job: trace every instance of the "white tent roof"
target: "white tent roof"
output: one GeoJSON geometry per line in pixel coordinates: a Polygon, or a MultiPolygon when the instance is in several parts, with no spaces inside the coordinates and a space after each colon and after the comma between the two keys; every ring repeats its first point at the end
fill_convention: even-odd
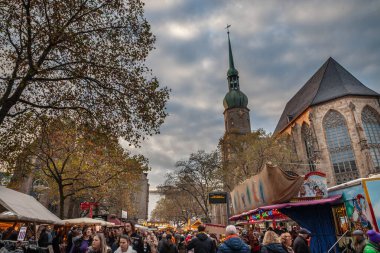
{"type": "Polygon", "coordinates": [[[111,226],[113,226],[116,224],[102,220],[94,219],[86,217],[81,217],[83,218],[80,218],[68,219],[62,221],[66,224],[75,225],[79,225],[83,224],[92,225],[111,226]]]}
{"type": "Polygon", "coordinates": [[[5,187],[0,185],[0,221],[24,221],[40,223],[55,224],[63,224],[62,220],[52,213],[33,197],[29,195],[21,193],[5,187]]]}

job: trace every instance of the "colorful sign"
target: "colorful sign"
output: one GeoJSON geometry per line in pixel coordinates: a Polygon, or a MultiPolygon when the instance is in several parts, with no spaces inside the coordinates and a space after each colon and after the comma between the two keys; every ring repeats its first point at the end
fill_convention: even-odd
{"type": "Polygon", "coordinates": [[[344,202],[346,209],[346,213],[350,224],[350,230],[354,230],[359,229],[366,232],[368,230],[373,229],[373,222],[368,204],[365,195],[363,187],[360,183],[359,185],[348,186],[348,187],[342,189],[336,190],[329,192],[330,197],[335,195],[342,194],[342,198],[344,202]]]}
{"type": "Polygon", "coordinates": [[[378,231],[379,233],[380,221],[380,178],[375,178],[371,179],[363,180],[363,185],[370,210],[373,221],[374,229],[378,231]]]}
{"type": "Polygon", "coordinates": [[[279,168],[279,167],[267,164],[260,173],[246,180],[242,183],[235,187],[231,193],[234,214],[237,214],[251,210],[261,206],[274,204],[287,202],[296,196],[304,180],[303,177],[293,174],[288,173],[279,168]]]}
{"type": "Polygon", "coordinates": [[[24,241],[26,235],[27,227],[21,227],[19,232],[18,235],[17,241],[24,241]]]}
{"type": "Polygon", "coordinates": [[[324,173],[318,172],[311,172],[306,175],[305,174],[305,179],[296,198],[292,199],[295,200],[308,200],[326,198],[328,197],[327,188],[327,181],[326,176],[324,173]]]}

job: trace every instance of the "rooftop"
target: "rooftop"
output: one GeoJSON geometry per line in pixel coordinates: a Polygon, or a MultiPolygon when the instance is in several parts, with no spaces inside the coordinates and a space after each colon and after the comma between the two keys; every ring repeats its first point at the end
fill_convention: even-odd
{"type": "Polygon", "coordinates": [[[292,119],[296,119],[301,113],[305,111],[308,107],[322,103],[338,98],[350,95],[363,96],[380,96],[380,94],[370,89],[363,84],[331,57],[330,57],[307,82],[287,103],[274,132],[275,134],[280,132],[286,128],[290,124],[292,119]]]}

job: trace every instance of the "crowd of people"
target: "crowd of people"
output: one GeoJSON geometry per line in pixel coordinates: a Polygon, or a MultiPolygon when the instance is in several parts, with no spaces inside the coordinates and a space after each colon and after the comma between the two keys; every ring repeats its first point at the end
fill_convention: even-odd
{"type": "MultiPolygon", "coordinates": [[[[218,236],[215,234],[207,234],[205,225],[199,225],[197,232],[182,232],[168,231],[162,232],[154,231],[136,230],[133,222],[126,222],[123,226],[115,228],[103,228],[99,231],[95,231],[93,227],[86,226],[82,227],[72,227],[67,233],[65,230],[56,228],[52,229],[41,225],[38,238],[38,246],[43,247],[50,248],[49,252],[53,253],[310,253],[309,243],[312,233],[306,229],[294,227],[289,231],[283,228],[268,228],[265,232],[249,230],[245,230],[239,231],[235,226],[231,225],[226,227],[225,234],[218,236]]],[[[367,239],[363,231],[357,230],[352,233],[354,240],[353,245],[349,248],[347,252],[356,253],[380,253],[380,233],[371,230],[366,233],[367,239]]],[[[1,236],[8,239],[18,236],[10,230],[6,230],[1,236]]]]}
{"type": "MultiPolygon", "coordinates": [[[[312,235],[312,233],[306,229],[293,227],[291,231],[287,231],[283,228],[269,228],[264,232],[252,231],[238,231],[236,227],[232,225],[227,226],[225,234],[218,237],[214,234],[207,234],[205,225],[200,225],[196,232],[179,233],[174,231],[170,232],[136,231],[132,222],[127,222],[124,227],[113,229],[107,229],[101,233],[95,233],[87,228],[83,228],[83,232],[78,234],[75,230],[69,232],[68,238],[72,241],[72,245],[68,245],[66,253],[177,253],[310,253],[309,243],[312,235]]],[[[353,253],[380,253],[380,234],[372,230],[367,232],[368,238],[367,240],[362,231],[357,230],[353,234],[354,241],[353,246],[349,249],[353,253]]]]}

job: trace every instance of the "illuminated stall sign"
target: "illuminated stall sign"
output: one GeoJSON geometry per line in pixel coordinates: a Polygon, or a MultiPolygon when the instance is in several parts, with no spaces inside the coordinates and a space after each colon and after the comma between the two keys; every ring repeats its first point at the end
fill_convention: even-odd
{"type": "Polygon", "coordinates": [[[209,203],[212,204],[226,204],[227,202],[227,193],[225,192],[212,192],[214,193],[209,193],[209,203]]]}

